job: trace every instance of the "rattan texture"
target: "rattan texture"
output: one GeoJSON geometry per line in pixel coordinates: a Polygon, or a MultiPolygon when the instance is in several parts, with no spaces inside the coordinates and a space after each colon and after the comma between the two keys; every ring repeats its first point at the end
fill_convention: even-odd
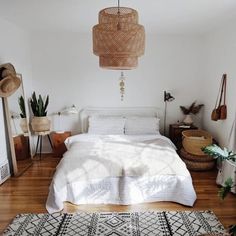
{"type": "Polygon", "coordinates": [[[182,148],[180,152],[180,155],[182,159],[185,163],[188,169],[194,171],[204,171],[213,169],[215,166],[215,159],[207,155],[203,155],[201,156],[197,155],[193,155],[189,153],[183,148],[182,148]]]}
{"type": "Polygon", "coordinates": [[[212,136],[207,131],[201,130],[187,130],[182,132],[183,137],[183,141],[182,143],[185,150],[189,153],[194,155],[198,155],[200,156],[204,155],[204,154],[201,149],[202,148],[212,144],[212,136]],[[202,139],[196,139],[193,137],[205,137],[202,139]]]}
{"type": "Polygon", "coordinates": [[[138,24],[138,14],[136,10],[129,8],[121,7],[118,15],[118,7],[113,7],[104,9],[99,12],[99,23],[93,27],[93,51],[95,55],[99,56],[99,63],[100,67],[111,69],[116,69],[120,70],[127,69],[135,69],[138,65],[138,57],[144,54],[145,44],[145,31],[143,26],[138,24]]]}

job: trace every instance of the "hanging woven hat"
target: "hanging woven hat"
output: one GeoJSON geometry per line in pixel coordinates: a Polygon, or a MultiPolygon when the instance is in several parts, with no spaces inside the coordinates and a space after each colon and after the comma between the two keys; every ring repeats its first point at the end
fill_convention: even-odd
{"type": "Polygon", "coordinates": [[[7,97],[13,94],[19,87],[21,83],[21,80],[16,76],[16,72],[14,67],[12,64],[8,63],[0,66],[0,97],[7,97]]]}
{"type": "Polygon", "coordinates": [[[11,74],[16,76],[16,72],[14,66],[10,63],[7,63],[0,65],[0,78],[3,78],[6,77],[10,72],[11,74]]]}

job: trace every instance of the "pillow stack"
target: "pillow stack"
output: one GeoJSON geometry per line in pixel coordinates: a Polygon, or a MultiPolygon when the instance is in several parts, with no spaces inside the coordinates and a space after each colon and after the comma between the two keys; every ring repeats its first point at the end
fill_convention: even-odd
{"type": "Polygon", "coordinates": [[[89,126],[88,133],[91,134],[95,134],[112,135],[116,134],[119,135],[123,134],[130,135],[148,135],[159,134],[159,119],[155,117],[141,117],[137,116],[127,117],[126,118],[117,116],[118,117],[106,116],[95,116],[89,118],[89,126]]]}
{"type": "Polygon", "coordinates": [[[125,134],[130,135],[138,135],[155,134],[159,134],[159,119],[155,117],[127,117],[125,123],[125,134]]]}
{"type": "Polygon", "coordinates": [[[120,135],[124,134],[125,119],[123,117],[119,117],[101,116],[95,116],[89,118],[89,126],[88,133],[91,134],[111,135],[120,135]]]}

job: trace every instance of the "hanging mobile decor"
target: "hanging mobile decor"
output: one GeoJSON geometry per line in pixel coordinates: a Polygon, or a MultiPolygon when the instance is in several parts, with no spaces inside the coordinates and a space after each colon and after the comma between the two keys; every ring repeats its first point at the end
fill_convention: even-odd
{"type": "Polygon", "coordinates": [[[120,92],[121,96],[121,101],[125,100],[124,99],[125,89],[125,77],[123,72],[122,70],[121,75],[119,79],[120,92]]]}

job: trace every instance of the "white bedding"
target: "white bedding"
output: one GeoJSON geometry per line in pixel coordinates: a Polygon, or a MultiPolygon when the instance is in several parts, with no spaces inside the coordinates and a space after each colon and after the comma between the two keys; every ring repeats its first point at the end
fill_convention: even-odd
{"type": "Polygon", "coordinates": [[[160,135],[96,135],[82,134],[68,138],[65,143],[68,149],[58,166],[52,181],[46,205],[47,209],[50,213],[63,210],[63,202],[68,201],[75,204],[122,204],[126,205],[130,204],[146,202],[163,201],[174,201],[191,207],[196,199],[196,195],[193,187],[191,177],[184,163],[175,152],[175,148],[171,141],[165,137],[160,135]]]}

